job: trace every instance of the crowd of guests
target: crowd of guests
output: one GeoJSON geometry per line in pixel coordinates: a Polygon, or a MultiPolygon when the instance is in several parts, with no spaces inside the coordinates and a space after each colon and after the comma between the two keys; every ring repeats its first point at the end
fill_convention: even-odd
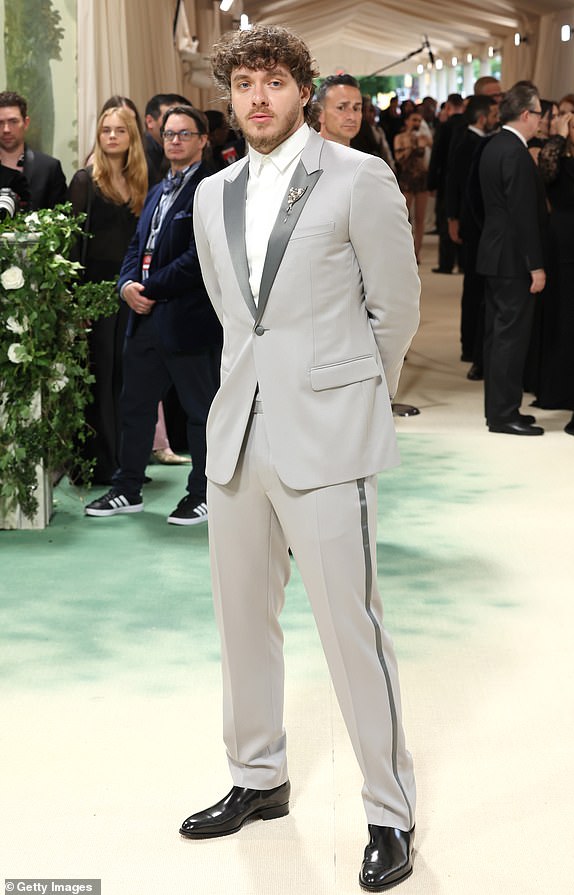
{"type": "MultiPolygon", "coordinates": [[[[200,111],[179,94],[159,94],[148,100],[143,119],[129,97],[111,96],[98,116],[94,147],[68,187],[59,161],[26,145],[29,121],[26,100],[15,92],[0,92],[0,185],[16,191],[24,208],[37,209],[71,201],[74,212],[86,214],[85,235],[76,249],[87,281],[119,280],[121,299],[116,313],[93,323],[89,334],[90,360],[95,381],[87,418],[91,434],[83,449],[94,464],[94,483],[111,484],[111,491],[87,507],[89,516],[140,511],[146,463],[152,456],[161,463],[190,463],[171,449],[162,401],[171,390],[177,394],[168,422],[185,433],[191,462],[186,495],[168,520],[178,525],[205,521],[205,424],[209,405],[218,385],[221,332],[199,275],[192,239],[192,201],[197,182],[244,156],[245,144],[240,131],[233,132],[221,110],[200,111]]],[[[481,381],[485,376],[485,323],[488,319],[487,354],[492,357],[492,328],[501,312],[493,278],[508,275],[504,264],[494,267],[479,261],[489,207],[485,148],[502,130],[523,136],[542,206],[537,220],[543,257],[537,261],[545,276],[531,291],[533,313],[522,327],[518,364],[520,384],[534,393],[537,406],[574,411],[574,303],[571,298],[574,266],[574,94],[556,101],[540,99],[534,86],[525,81],[504,95],[496,77],[480,77],[468,99],[452,93],[441,107],[429,96],[418,103],[393,97],[386,111],[377,108],[350,74],[327,76],[315,96],[312,119],[322,137],[382,158],[394,171],[409,208],[417,260],[428,225],[427,200],[434,194],[438,251],[436,274],[451,274],[457,266],[464,275],[461,302],[461,360],[471,363],[467,378],[481,381]],[[526,89],[524,114],[528,132],[516,124],[515,89],[526,89]]],[[[487,400],[486,415],[490,430],[519,434],[542,434],[531,416],[525,424],[514,404],[490,420],[487,400]]],[[[509,182],[501,185],[510,204],[516,186],[509,182]]],[[[532,271],[527,258],[519,275],[524,279],[532,271]]],[[[574,435],[574,415],[564,431],[574,435]]],[[[510,207],[505,226],[513,227],[510,207]]],[[[490,246],[489,264],[497,252],[490,246]]]]}
{"type": "MultiPolygon", "coordinates": [[[[490,431],[519,435],[542,435],[532,415],[519,414],[523,388],[534,394],[533,406],[574,411],[574,304],[573,299],[574,227],[574,95],[569,94],[558,100],[541,99],[534,84],[521,81],[504,94],[497,78],[486,76],[477,79],[472,97],[450,94],[440,108],[430,96],[418,103],[394,97],[385,111],[374,108],[369,97],[363,97],[362,120],[355,119],[356,134],[348,141],[351,146],[382,157],[393,167],[409,208],[417,259],[429,224],[425,214],[429,195],[435,196],[435,224],[438,235],[438,259],[433,274],[452,274],[456,267],[464,275],[461,302],[461,361],[470,363],[467,378],[485,382],[485,416],[490,431]],[[494,168],[489,170],[488,160],[502,145],[499,134],[508,142],[509,133],[519,141],[507,150],[526,149],[530,158],[519,152],[517,160],[524,170],[524,185],[517,184],[515,166],[493,191],[494,168]],[[504,397],[497,411],[492,409],[492,377],[501,380],[504,397]],[[514,335],[507,346],[497,330],[505,328],[514,335]],[[534,253],[544,275],[532,278],[534,253]],[[526,246],[536,244],[529,259],[526,246]],[[525,199],[525,190],[530,194],[530,206],[525,199]],[[501,364],[499,374],[493,359],[501,364]]],[[[322,117],[321,135],[345,143],[352,121],[348,110],[347,131],[336,134],[322,117]]],[[[359,83],[344,75],[349,101],[357,112],[359,83]]],[[[564,428],[567,434],[574,434],[574,415],[564,428]]]]}

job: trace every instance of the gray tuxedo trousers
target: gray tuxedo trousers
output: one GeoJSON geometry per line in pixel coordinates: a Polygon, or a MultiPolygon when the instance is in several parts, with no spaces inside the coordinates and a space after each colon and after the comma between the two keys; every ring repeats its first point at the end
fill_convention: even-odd
{"type": "Polygon", "coordinates": [[[224,688],[224,738],[234,785],[257,789],[273,788],[287,780],[286,736],[283,724],[284,677],[283,636],[279,620],[290,571],[289,546],[296,561],[311,604],[335,691],[364,778],[363,797],[368,823],[408,830],[414,825],[415,789],[412,760],[405,747],[396,662],[392,643],[382,624],[382,606],[376,579],[377,476],[306,491],[292,490],[283,484],[277,474],[268,442],[264,412],[253,414],[235,475],[226,486],[208,482],[209,530],[215,609],[221,638],[224,688]]]}

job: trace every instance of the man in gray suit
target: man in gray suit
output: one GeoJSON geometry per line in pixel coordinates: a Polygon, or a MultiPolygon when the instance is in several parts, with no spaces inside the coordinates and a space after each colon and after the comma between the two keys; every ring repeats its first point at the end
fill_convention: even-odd
{"type": "Polygon", "coordinates": [[[390,169],[379,159],[324,140],[306,124],[315,70],[309,51],[299,38],[279,26],[257,26],[225,36],[214,49],[214,77],[230,94],[235,120],[249,143],[248,156],[198,185],[194,213],[196,241],[205,285],[225,330],[221,387],[214,400],[208,422],[208,503],[214,598],[222,646],[224,701],[224,734],[233,788],[219,803],[184,820],[180,832],[188,838],[208,838],[236,832],[247,819],[280,817],[288,813],[290,792],[283,721],[284,668],[280,616],[290,569],[289,546],[297,562],[314,612],[336,693],[364,779],[363,798],[370,834],[360,874],[361,886],[376,892],[402,881],[412,872],[415,795],[413,767],[403,733],[397,670],[392,644],[382,625],[382,605],[376,582],[377,472],[399,462],[390,402],[396,390],[403,360],[418,323],[419,281],[405,205],[390,169]]]}

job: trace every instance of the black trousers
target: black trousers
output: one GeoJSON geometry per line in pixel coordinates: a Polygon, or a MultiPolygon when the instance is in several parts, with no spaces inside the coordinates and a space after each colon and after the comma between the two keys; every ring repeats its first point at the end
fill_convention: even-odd
{"type": "Polygon", "coordinates": [[[476,272],[478,244],[473,241],[464,241],[461,252],[464,268],[463,288],[461,300],[461,338],[462,354],[466,357],[472,358],[473,362],[481,366],[483,362],[484,320],[484,277],[476,272]]]}
{"type": "Polygon", "coordinates": [[[484,377],[485,397],[485,413],[488,424],[517,420],[523,394],[523,375],[530,339],[535,302],[535,296],[529,292],[531,280],[526,273],[523,277],[486,277],[485,304],[484,377]]]}
{"type": "Polygon", "coordinates": [[[121,301],[118,313],[92,322],[88,337],[90,370],[95,380],[91,387],[91,401],[86,408],[86,420],[91,430],[86,442],[82,447],[81,452],[84,457],[95,460],[93,479],[94,483],[108,483],[117,467],[119,460],[120,428],[119,402],[122,385],[122,356],[129,308],[121,301]]]}
{"type": "Polygon", "coordinates": [[[210,405],[219,386],[220,348],[209,348],[193,353],[170,352],[164,348],[150,316],[139,319],[134,333],[125,342],[123,360],[123,386],[120,402],[121,432],[120,453],[120,467],[113,476],[112,484],[131,497],[140,493],[144,480],[146,466],[150,458],[157,419],[157,408],[170,386],[174,385],[187,419],[187,438],[192,465],[187,484],[189,494],[200,501],[206,499],[206,423],[210,405]]]}
{"type": "Polygon", "coordinates": [[[446,192],[444,189],[437,192],[436,207],[436,215],[438,234],[438,266],[441,271],[451,273],[456,264],[461,268],[462,266],[458,245],[452,241],[449,235],[446,196],[446,192]]]}

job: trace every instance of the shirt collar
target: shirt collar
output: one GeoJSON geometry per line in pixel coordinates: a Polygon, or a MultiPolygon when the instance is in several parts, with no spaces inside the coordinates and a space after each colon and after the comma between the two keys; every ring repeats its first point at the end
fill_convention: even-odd
{"type": "Polygon", "coordinates": [[[505,123],[502,128],[503,130],[507,130],[509,131],[519,138],[526,148],[528,146],[527,141],[521,133],[517,130],[511,126],[505,123]]]}
{"type": "Polygon", "coordinates": [[[472,132],[481,137],[482,137],[486,136],[485,131],[481,130],[481,129],[474,125],[468,125],[468,130],[472,132]]]}
{"type": "Polygon", "coordinates": [[[274,165],[279,173],[283,173],[293,161],[303,150],[307,142],[309,135],[309,126],[304,122],[301,127],[285,140],[270,153],[266,155],[260,153],[249,145],[249,157],[250,175],[259,176],[264,160],[269,159],[274,165]]]}

